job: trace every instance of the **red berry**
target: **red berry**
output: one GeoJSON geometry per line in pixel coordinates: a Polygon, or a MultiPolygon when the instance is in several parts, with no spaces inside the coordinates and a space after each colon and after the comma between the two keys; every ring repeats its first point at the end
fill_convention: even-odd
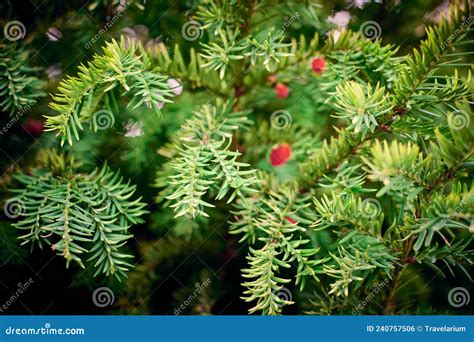
{"type": "Polygon", "coordinates": [[[274,88],[274,90],[276,94],[277,97],[283,99],[283,98],[287,98],[289,95],[289,89],[285,84],[281,83],[277,83],[274,88]]]}
{"type": "Polygon", "coordinates": [[[270,162],[272,166],[277,167],[285,165],[290,158],[292,153],[291,147],[286,143],[283,143],[273,148],[270,154],[270,162]]]}
{"type": "Polygon", "coordinates": [[[42,133],[43,131],[43,122],[39,120],[32,119],[28,119],[22,126],[27,132],[33,135],[38,135],[42,133]]]}
{"type": "Polygon", "coordinates": [[[314,58],[311,63],[312,69],[316,74],[320,74],[324,71],[326,62],[325,61],[323,58],[314,58]]]}
{"type": "Polygon", "coordinates": [[[293,224],[297,224],[298,222],[290,217],[287,216],[287,217],[284,218],[290,223],[293,224]]]}

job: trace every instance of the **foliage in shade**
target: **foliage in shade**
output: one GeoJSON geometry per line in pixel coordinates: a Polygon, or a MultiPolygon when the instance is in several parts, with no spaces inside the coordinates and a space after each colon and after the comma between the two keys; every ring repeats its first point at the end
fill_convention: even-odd
{"type": "Polygon", "coordinates": [[[19,238],[33,247],[37,245],[41,248],[48,244],[53,251],[65,258],[68,266],[72,260],[84,268],[86,262],[97,270],[95,274],[113,275],[120,279],[132,265],[127,260],[133,257],[122,248],[132,236],[129,232],[130,225],[143,222],[139,217],[147,212],[140,198],[133,200],[135,189],[129,182],[125,183],[118,172],[113,172],[106,166],[89,174],[73,173],[72,167],[65,162],[61,155],[51,159],[55,165],[53,170],[35,169],[29,174],[20,174],[14,177],[20,184],[19,188],[12,190],[15,196],[12,200],[21,204],[23,209],[18,221],[14,226],[24,232],[19,238]]]}
{"type": "Polygon", "coordinates": [[[0,109],[12,117],[16,112],[27,111],[36,103],[39,98],[45,95],[42,89],[46,83],[38,78],[39,68],[31,66],[29,62],[32,55],[29,50],[11,43],[2,40],[0,43],[0,109]]]}

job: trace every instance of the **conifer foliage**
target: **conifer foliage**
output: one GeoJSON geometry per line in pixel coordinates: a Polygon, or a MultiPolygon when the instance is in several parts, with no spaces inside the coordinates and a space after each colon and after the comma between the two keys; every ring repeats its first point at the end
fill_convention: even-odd
{"type": "Polygon", "coordinates": [[[31,66],[28,59],[30,58],[31,52],[28,50],[10,43],[4,40],[0,41],[0,51],[0,107],[3,112],[11,115],[20,110],[27,110],[33,106],[39,98],[45,95],[42,89],[45,82],[38,78],[38,74],[39,68],[31,66]]]}
{"type": "Polygon", "coordinates": [[[172,91],[166,81],[166,77],[161,75],[157,69],[153,69],[149,58],[141,45],[130,40],[126,40],[122,37],[120,43],[113,40],[104,47],[103,55],[96,55],[88,65],[79,67],[80,72],[77,77],[71,77],[62,82],[58,87],[59,93],[53,96],[53,101],[50,105],[59,115],[47,117],[47,130],[56,131],[61,137],[61,145],[67,140],[72,145],[73,137],[79,140],[79,130],[83,130],[82,123],[88,123],[94,132],[101,129],[108,128],[114,121],[114,115],[118,113],[117,96],[131,95],[132,99],[127,105],[134,109],[143,104],[159,114],[160,103],[171,102],[172,91]],[[106,109],[97,110],[99,106],[106,109]],[[119,92],[118,88],[124,88],[119,92]]]}
{"type": "MultiPolygon", "coordinates": [[[[150,40],[155,31],[137,33],[144,27],[125,27],[120,21],[107,31],[90,53],[58,83],[41,81],[39,70],[29,59],[32,41],[0,46],[0,107],[5,121],[20,109],[34,107],[44,118],[46,133],[0,176],[6,217],[0,227],[8,230],[8,250],[14,243],[47,249],[87,270],[93,269],[91,279],[120,279],[123,297],[115,308],[125,313],[150,313],[153,289],[168,278],[161,267],[172,275],[198,248],[205,248],[212,263],[227,258],[210,272],[206,263],[202,272],[185,276],[190,285],[208,275],[213,282],[191,312],[213,312],[212,307],[225,290],[212,288],[231,260],[241,267],[241,298],[249,314],[279,315],[289,312],[320,314],[415,314],[417,293],[428,287],[433,275],[441,279],[452,277],[462,284],[472,282],[474,215],[474,129],[472,69],[473,21],[470,1],[452,3],[448,13],[427,29],[419,45],[411,51],[356,29],[327,26],[318,19],[326,9],[311,2],[194,0],[171,43],[163,35],[150,40]],[[40,106],[47,89],[53,94],[40,106]]],[[[115,1],[93,1],[87,11],[110,11],[117,16],[146,19],[147,9],[163,10],[157,2],[130,1],[128,8],[115,1]]],[[[423,313],[438,312],[433,300],[418,309],[423,313]]],[[[70,31],[64,18],[56,18],[70,31]]]]}
{"type": "Polygon", "coordinates": [[[31,244],[31,247],[48,245],[66,260],[68,266],[72,260],[84,268],[83,258],[96,268],[96,275],[102,273],[122,277],[132,265],[126,260],[133,257],[120,249],[131,236],[128,232],[130,225],[143,222],[139,217],[146,212],[140,199],[132,200],[136,187],[125,182],[118,172],[112,172],[106,165],[88,174],[75,173],[70,162],[64,160],[64,156],[51,153],[46,158],[51,162],[48,169],[33,169],[30,175],[20,174],[15,176],[22,188],[11,191],[16,195],[9,202],[20,204],[24,210],[21,214],[20,219],[14,226],[23,232],[19,238],[23,244],[31,244]]]}

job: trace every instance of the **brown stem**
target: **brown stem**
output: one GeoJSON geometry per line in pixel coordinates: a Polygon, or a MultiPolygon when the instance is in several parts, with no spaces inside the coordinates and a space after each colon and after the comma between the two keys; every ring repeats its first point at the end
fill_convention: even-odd
{"type": "Polygon", "coordinates": [[[413,242],[413,238],[411,238],[404,241],[403,246],[403,250],[402,254],[401,259],[402,264],[397,265],[395,269],[394,275],[391,284],[390,289],[385,301],[382,312],[383,315],[390,315],[395,313],[396,307],[396,294],[403,271],[405,270],[407,266],[406,261],[410,253],[413,242]]]}

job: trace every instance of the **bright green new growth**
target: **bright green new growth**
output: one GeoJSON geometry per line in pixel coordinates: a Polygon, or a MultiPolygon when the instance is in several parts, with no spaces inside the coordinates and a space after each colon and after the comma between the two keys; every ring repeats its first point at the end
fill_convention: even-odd
{"type": "Polygon", "coordinates": [[[71,169],[60,156],[54,162],[61,166],[53,170],[37,169],[33,170],[31,175],[23,174],[14,176],[23,188],[12,190],[15,195],[11,200],[22,206],[20,220],[13,225],[26,233],[20,237],[22,244],[30,243],[32,248],[37,244],[41,248],[45,245],[50,245],[52,250],[66,259],[67,266],[72,260],[85,269],[85,261],[96,269],[95,274],[113,275],[119,279],[124,276],[131,265],[127,260],[131,258],[122,248],[132,236],[128,231],[131,225],[143,222],[140,218],[146,211],[141,199],[131,200],[136,187],[123,182],[118,172],[114,173],[106,166],[89,174],[72,173],[71,169]]]}
{"type": "Polygon", "coordinates": [[[144,105],[160,115],[160,107],[163,103],[170,102],[173,95],[172,91],[167,83],[167,77],[160,74],[159,69],[153,67],[150,59],[147,53],[140,44],[122,37],[120,44],[113,40],[103,48],[103,55],[95,55],[92,61],[86,66],[80,66],[78,76],[66,78],[58,87],[58,94],[54,95],[50,107],[60,113],[55,116],[47,116],[46,128],[50,131],[56,131],[61,138],[61,145],[67,140],[71,146],[74,138],[79,141],[79,131],[83,131],[83,124],[87,123],[94,132],[111,125],[119,111],[118,101],[119,97],[128,96],[132,98],[127,107],[134,109],[144,105]]]}
{"type": "Polygon", "coordinates": [[[214,207],[211,203],[206,202],[203,197],[212,190],[218,192],[214,196],[216,200],[223,199],[230,190],[231,194],[227,202],[231,202],[236,196],[243,198],[245,194],[251,193],[255,191],[252,186],[256,181],[253,170],[246,170],[248,164],[237,161],[240,153],[229,149],[232,142],[232,133],[238,129],[245,129],[250,123],[246,116],[249,112],[230,112],[230,103],[215,105],[206,104],[200,109],[194,112],[193,117],[186,121],[177,134],[179,144],[176,148],[178,156],[169,163],[169,174],[157,181],[157,187],[166,184],[170,184],[166,190],[166,199],[174,201],[171,206],[176,212],[176,217],[189,214],[193,217],[200,215],[208,216],[203,207],[214,207]]]}
{"type": "MultiPolygon", "coordinates": [[[[308,277],[319,282],[317,274],[322,272],[320,265],[328,260],[318,260],[315,256],[319,249],[306,246],[310,241],[305,234],[311,222],[308,218],[308,198],[297,198],[294,185],[281,186],[278,192],[262,189],[259,195],[266,194],[258,205],[252,205],[256,210],[254,217],[246,217],[244,211],[241,216],[237,216],[237,221],[233,223],[233,234],[245,232],[254,243],[256,239],[265,245],[259,249],[250,248],[251,253],[247,258],[249,262],[249,268],[243,270],[243,277],[251,279],[242,284],[249,289],[244,292],[246,301],[257,301],[256,305],[251,309],[250,313],[261,310],[263,314],[277,314],[281,312],[284,305],[294,304],[284,293],[280,294],[285,284],[290,283],[291,279],[279,277],[280,268],[290,269],[293,263],[297,264],[295,275],[295,283],[303,291],[308,277]]],[[[242,214],[236,211],[236,215],[242,214]]]]}
{"type": "Polygon", "coordinates": [[[336,89],[336,101],[337,113],[335,117],[349,120],[350,125],[346,128],[356,133],[361,133],[363,140],[368,132],[373,133],[378,126],[377,118],[382,117],[392,110],[392,106],[387,95],[385,93],[385,89],[377,84],[374,90],[369,83],[364,90],[365,86],[353,81],[339,85],[336,89]]]}

